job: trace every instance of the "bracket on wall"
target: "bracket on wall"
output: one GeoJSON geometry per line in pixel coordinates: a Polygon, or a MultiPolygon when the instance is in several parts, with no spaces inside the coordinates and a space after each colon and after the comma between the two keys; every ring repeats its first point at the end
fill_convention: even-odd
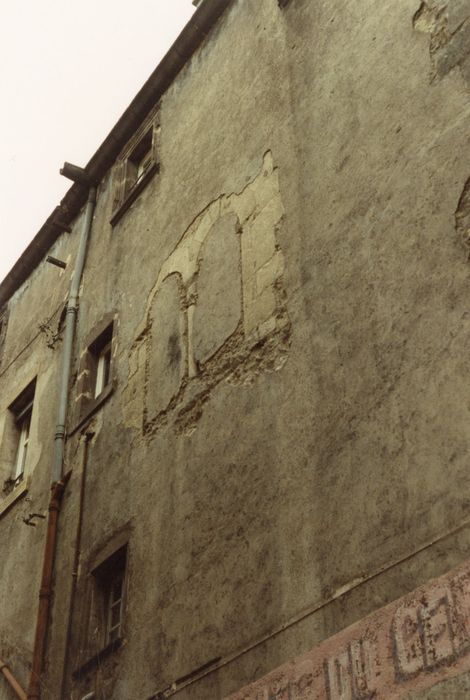
{"type": "Polygon", "coordinates": [[[32,521],[35,519],[46,519],[46,515],[39,513],[29,513],[27,517],[23,517],[23,522],[27,525],[32,527],[36,527],[36,523],[32,521]]]}
{"type": "Polygon", "coordinates": [[[54,257],[49,255],[48,257],[47,255],[46,262],[47,262],[62,269],[66,269],[67,265],[65,262],[54,257]]]}

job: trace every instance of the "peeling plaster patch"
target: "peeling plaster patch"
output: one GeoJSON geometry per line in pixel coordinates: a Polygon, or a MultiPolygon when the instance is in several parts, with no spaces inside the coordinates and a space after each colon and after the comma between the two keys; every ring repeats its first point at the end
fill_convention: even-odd
{"type": "Polygon", "coordinates": [[[277,239],[284,213],[279,187],[278,171],[274,166],[271,152],[266,152],[260,173],[238,194],[223,195],[206,206],[189,226],[171,254],[162,266],[148,300],[145,316],[138,330],[129,359],[130,375],[124,391],[125,420],[128,425],[136,425],[138,402],[136,398],[144,393],[143,433],[150,437],[163,426],[172,424],[178,432],[189,434],[193,431],[214,388],[222,381],[235,385],[252,383],[259,374],[281,370],[287,358],[291,331],[283,282],[284,258],[277,239]],[[160,292],[172,275],[179,279],[179,303],[169,305],[160,292]],[[170,371],[170,338],[178,336],[178,371],[170,371]]]}
{"type": "MultiPolygon", "coordinates": [[[[470,177],[466,182],[461,196],[458,205],[455,215],[455,228],[463,243],[470,249],[470,177]]],[[[469,252],[469,259],[470,257],[470,250],[469,252]]]]}
{"type": "Polygon", "coordinates": [[[128,427],[139,430],[142,424],[142,384],[144,380],[146,369],[146,352],[147,348],[143,339],[140,339],[129,355],[129,372],[127,384],[123,387],[123,409],[125,422],[128,427]]]}
{"type": "Polygon", "coordinates": [[[166,278],[155,297],[150,316],[151,327],[147,336],[146,371],[146,399],[145,406],[147,411],[146,420],[152,420],[156,414],[166,409],[172,398],[177,392],[186,373],[185,366],[186,362],[185,345],[186,328],[181,304],[182,288],[178,275],[174,274],[166,278]]]}
{"type": "Polygon", "coordinates": [[[224,343],[236,330],[241,318],[242,297],[240,267],[237,263],[240,258],[240,237],[237,233],[237,217],[233,214],[220,218],[213,226],[210,234],[203,245],[200,256],[197,289],[197,303],[193,304],[194,310],[191,332],[193,343],[192,351],[196,366],[201,366],[220,349],[224,343]]]}
{"type": "Polygon", "coordinates": [[[415,30],[430,35],[431,81],[445,77],[452,69],[459,67],[464,78],[470,86],[470,5],[467,0],[423,0],[413,19],[413,26],[415,30]]]}

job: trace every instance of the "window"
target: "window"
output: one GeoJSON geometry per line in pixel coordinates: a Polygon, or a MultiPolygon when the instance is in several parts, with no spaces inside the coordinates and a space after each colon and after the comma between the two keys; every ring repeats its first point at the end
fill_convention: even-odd
{"type": "Polygon", "coordinates": [[[129,157],[127,165],[127,180],[126,178],[127,193],[139,183],[151,166],[153,161],[152,150],[152,131],[150,128],[132,152],[129,157]]]}
{"type": "Polygon", "coordinates": [[[158,170],[157,153],[157,138],[159,130],[157,120],[158,106],[152,113],[130,141],[117,160],[113,171],[114,197],[112,210],[111,225],[116,224],[158,170]]]}
{"type": "Polygon", "coordinates": [[[22,480],[24,473],[28,448],[29,442],[31,417],[32,411],[32,402],[25,410],[17,420],[18,440],[18,446],[12,478],[16,483],[22,480]]]}
{"type": "Polygon", "coordinates": [[[76,647],[75,670],[73,674],[75,679],[84,679],[101,667],[107,658],[122,647],[125,631],[128,578],[128,560],[130,527],[128,523],[111,537],[106,537],[106,543],[97,549],[86,565],[87,575],[79,578],[77,583],[81,605],[77,608],[74,620],[74,638],[76,647]]]}
{"type": "Polygon", "coordinates": [[[127,553],[127,546],[123,546],[107,559],[92,572],[94,583],[94,612],[95,622],[93,628],[98,637],[99,645],[103,648],[120,640],[122,636],[122,629],[125,595],[125,580],[127,553]]]}
{"type": "Polygon", "coordinates": [[[107,614],[106,637],[107,643],[111,643],[120,637],[121,633],[122,612],[123,600],[123,589],[124,577],[123,572],[118,572],[118,574],[111,579],[107,600],[107,614]]]}
{"type": "Polygon", "coordinates": [[[109,384],[110,379],[111,357],[111,342],[110,340],[98,354],[96,375],[94,396],[97,398],[109,384]]]}
{"type": "Polygon", "coordinates": [[[113,326],[112,322],[100,335],[89,348],[90,360],[90,369],[92,381],[93,395],[95,399],[102,395],[105,390],[110,384],[111,378],[112,344],[113,326]]]}
{"type": "Polygon", "coordinates": [[[71,427],[69,435],[75,432],[100,409],[113,393],[115,382],[115,377],[113,369],[114,359],[114,321],[115,317],[113,313],[108,313],[90,332],[84,340],[86,351],[81,353],[77,375],[76,392],[76,401],[71,418],[71,427]]]}
{"type": "Polygon", "coordinates": [[[33,469],[30,437],[33,412],[33,404],[35,396],[36,380],[34,378],[6,409],[3,422],[3,429],[0,435],[0,516],[7,512],[18,499],[22,498],[28,491],[30,483],[30,474],[33,469]]]}
{"type": "Polygon", "coordinates": [[[16,449],[11,478],[16,486],[23,478],[27,459],[30,436],[30,430],[36,381],[34,380],[21,394],[10,407],[14,420],[16,449]]]}

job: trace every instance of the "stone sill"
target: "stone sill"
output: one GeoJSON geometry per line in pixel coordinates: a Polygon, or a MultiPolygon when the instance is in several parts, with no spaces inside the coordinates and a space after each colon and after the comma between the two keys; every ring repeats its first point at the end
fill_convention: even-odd
{"type": "Polygon", "coordinates": [[[26,494],[29,488],[30,484],[30,477],[26,477],[20,484],[14,488],[12,492],[0,500],[0,517],[7,512],[14,503],[19,499],[26,494]]]}
{"type": "Polygon", "coordinates": [[[103,660],[119,649],[124,644],[124,640],[121,636],[107,645],[96,654],[91,657],[71,674],[74,680],[78,680],[82,676],[86,674],[101,664],[103,660]]]}
{"type": "Polygon", "coordinates": [[[110,223],[114,227],[130,207],[148,183],[159,170],[159,163],[153,163],[141,178],[130,191],[124,201],[111,216],[110,223]]]}

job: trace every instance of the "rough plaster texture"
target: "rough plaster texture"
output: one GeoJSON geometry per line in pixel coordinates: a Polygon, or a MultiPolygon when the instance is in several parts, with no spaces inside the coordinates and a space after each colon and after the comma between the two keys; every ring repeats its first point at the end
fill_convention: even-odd
{"type": "Polygon", "coordinates": [[[211,237],[204,241],[197,290],[197,303],[193,304],[194,312],[191,320],[192,336],[192,346],[194,354],[194,364],[200,367],[218,351],[227,339],[234,334],[241,319],[242,306],[240,265],[235,264],[240,260],[240,237],[236,229],[237,219],[233,214],[222,219],[212,228],[211,237]],[[218,241],[210,246],[212,235],[218,241]]]}
{"type": "Polygon", "coordinates": [[[149,343],[148,362],[146,368],[146,384],[148,405],[155,415],[166,409],[170,401],[177,392],[184,376],[184,370],[186,359],[184,340],[187,331],[181,320],[181,282],[175,274],[168,277],[156,294],[154,306],[151,313],[151,339],[149,343]]]}
{"type": "Polygon", "coordinates": [[[470,7],[467,0],[423,0],[414,17],[413,27],[417,30],[431,35],[430,48],[432,67],[431,79],[441,78],[457,67],[460,69],[465,80],[470,82],[470,7]]]}
{"type": "MultiPolygon", "coordinates": [[[[236,0],[160,101],[159,171],[115,226],[110,225],[116,174],[113,169],[101,184],[82,286],[70,404],[80,392],[78,376],[91,331],[111,313],[115,319],[113,367],[114,390],[90,421],[68,438],[66,468],[72,470],[60,523],[55,592],[44,689],[45,700],[59,700],[86,429],[92,433],[87,468],[81,558],[65,695],[76,700],[94,688],[101,699],[146,700],[161,691],[180,700],[219,700],[468,558],[470,503],[468,479],[470,360],[470,273],[468,259],[468,146],[469,88],[466,76],[466,3],[368,0],[290,1],[282,10],[276,0],[236,0]],[[94,649],[85,629],[92,562],[124,527],[129,534],[127,592],[122,647],[75,680],[71,677],[94,649]]],[[[31,488],[0,517],[0,600],[0,651],[23,682],[28,676],[45,527],[27,527],[21,518],[47,508],[61,342],[56,336],[83,219],[78,216],[71,234],[63,234],[50,253],[70,263],[65,273],[45,264],[38,267],[8,304],[9,320],[0,370],[0,440],[6,408],[33,376],[38,378],[29,469],[31,488]]]]}

